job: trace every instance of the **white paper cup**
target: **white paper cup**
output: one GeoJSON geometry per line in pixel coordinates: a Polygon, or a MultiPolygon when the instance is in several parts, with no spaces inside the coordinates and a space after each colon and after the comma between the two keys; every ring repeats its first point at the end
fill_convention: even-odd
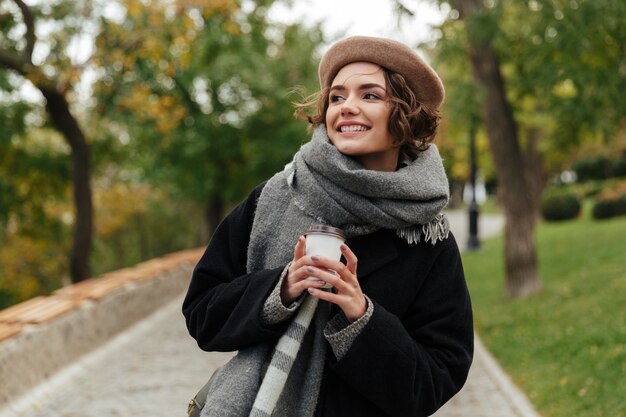
{"type": "MultiPolygon", "coordinates": [[[[341,229],[332,227],[325,225],[317,224],[311,226],[305,235],[306,237],[306,247],[305,251],[306,255],[316,255],[327,258],[339,261],[341,258],[341,251],[340,247],[345,241],[345,235],[341,229]]],[[[328,283],[321,288],[330,288],[333,286],[328,283]]],[[[315,277],[309,277],[306,279],[315,280],[319,279],[315,277]]]]}

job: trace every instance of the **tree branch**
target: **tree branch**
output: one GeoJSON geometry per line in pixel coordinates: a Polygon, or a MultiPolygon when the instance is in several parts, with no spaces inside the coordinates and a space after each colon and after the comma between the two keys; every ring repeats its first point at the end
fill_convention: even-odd
{"type": "Polygon", "coordinates": [[[24,56],[28,63],[32,63],[32,56],[36,40],[35,27],[35,19],[31,9],[21,0],[13,0],[15,4],[19,7],[22,13],[23,19],[26,26],[26,33],[25,38],[27,43],[24,56]]]}
{"type": "Polygon", "coordinates": [[[25,62],[21,57],[4,50],[0,50],[0,66],[13,70],[21,74],[21,75],[25,75],[26,70],[24,67],[25,62]]]}
{"type": "Polygon", "coordinates": [[[26,33],[25,37],[26,41],[26,46],[22,54],[18,54],[4,49],[0,49],[0,66],[13,70],[24,76],[28,73],[28,67],[32,66],[32,56],[36,40],[35,29],[35,19],[31,9],[21,0],[13,0],[20,10],[26,27],[26,33]]]}

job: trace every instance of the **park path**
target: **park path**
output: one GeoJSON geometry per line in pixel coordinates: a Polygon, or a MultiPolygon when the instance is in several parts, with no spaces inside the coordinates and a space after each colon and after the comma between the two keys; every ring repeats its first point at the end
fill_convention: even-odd
{"type": "MultiPolygon", "coordinates": [[[[58,373],[0,413],[0,417],[14,417],[26,415],[33,417],[185,417],[188,400],[206,380],[212,371],[226,361],[232,354],[202,352],[188,335],[180,309],[182,298],[178,297],[166,306],[97,350],[58,373]]],[[[434,415],[437,417],[537,417],[525,397],[511,382],[477,338],[476,353],[467,384],[460,393],[434,415]]],[[[467,216],[465,212],[449,212],[452,229],[462,249],[467,239],[467,216]]],[[[503,220],[498,216],[481,216],[479,231],[481,239],[500,232],[503,220]]]]}

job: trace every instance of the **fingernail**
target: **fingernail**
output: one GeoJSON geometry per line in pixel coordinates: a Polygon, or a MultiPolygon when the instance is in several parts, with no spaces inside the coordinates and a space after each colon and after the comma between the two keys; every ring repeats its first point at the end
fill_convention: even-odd
{"type": "Polygon", "coordinates": [[[340,249],[342,250],[346,250],[347,248],[348,247],[344,244],[341,244],[340,249]]]}
{"type": "Polygon", "coordinates": [[[313,255],[312,257],[311,255],[311,259],[314,261],[319,261],[320,259],[321,258],[317,255],[313,255]]]}
{"type": "Polygon", "coordinates": [[[311,267],[312,266],[307,266],[306,270],[311,273],[315,272],[315,268],[311,267]]]}
{"type": "Polygon", "coordinates": [[[316,290],[312,288],[308,288],[308,291],[310,294],[314,294],[316,290]]]}

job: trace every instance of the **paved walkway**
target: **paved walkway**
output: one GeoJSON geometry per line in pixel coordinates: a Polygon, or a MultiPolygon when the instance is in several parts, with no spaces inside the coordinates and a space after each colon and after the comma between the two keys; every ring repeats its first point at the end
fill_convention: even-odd
{"type": "MultiPolygon", "coordinates": [[[[187,334],[180,308],[182,299],[178,298],[164,308],[114,339],[106,345],[60,372],[5,410],[0,410],[0,417],[14,417],[26,415],[33,417],[185,417],[188,400],[207,379],[212,370],[226,361],[231,354],[203,353],[187,334]]],[[[436,417],[537,417],[523,395],[517,390],[477,339],[476,355],[467,384],[462,391],[437,413],[436,417]]],[[[449,218],[460,246],[464,247],[467,237],[465,230],[466,213],[452,211],[449,218]]],[[[479,227],[481,238],[500,232],[501,218],[488,218],[483,216],[479,227]]]]}

